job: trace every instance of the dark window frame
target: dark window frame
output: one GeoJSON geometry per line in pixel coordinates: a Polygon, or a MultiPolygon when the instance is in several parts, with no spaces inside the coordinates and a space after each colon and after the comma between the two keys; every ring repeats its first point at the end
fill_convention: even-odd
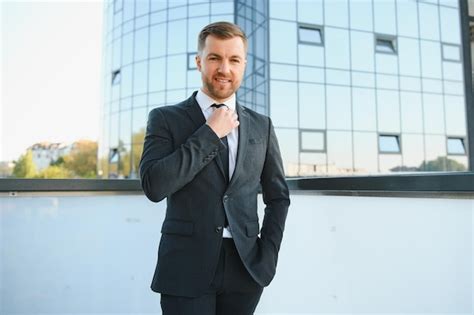
{"type": "Polygon", "coordinates": [[[379,132],[378,134],[377,143],[379,156],[380,154],[397,155],[402,154],[402,138],[400,133],[389,133],[379,132]],[[380,147],[380,143],[381,137],[394,137],[397,139],[399,150],[398,152],[388,151],[382,151],[380,147]]]}
{"type": "Polygon", "coordinates": [[[302,128],[304,129],[299,129],[299,135],[298,139],[299,143],[299,152],[302,153],[327,153],[327,134],[326,130],[320,129],[306,129],[302,128]],[[312,149],[304,149],[303,146],[303,134],[304,132],[323,133],[324,147],[322,150],[312,149]]]}
{"type": "Polygon", "coordinates": [[[298,32],[297,37],[298,35],[298,43],[301,44],[312,45],[317,46],[324,47],[325,42],[324,33],[324,26],[319,25],[315,24],[303,23],[298,23],[297,32],[298,32]],[[314,30],[320,33],[321,41],[321,43],[320,43],[309,41],[302,40],[300,34],[300,29],[314,30]]]}
{"type": "Polygon", "coordinates": [[[442,61],[444,61],[460,63],[462,62],[462,54],[460,45],[453,44],[449,43],[441,42],[441,49],[442,61]],[[444,52],[444,46],[447,46],[454,47],[458,48],[459,54],[459,60],[452,59],[448,58],[445,57],[444,52]]]}
{"type": "Polygon", "coordinates": [[[466,137],[447,136],[446,137],[446,148],[447,156],[466,156],[468,151],[466,137]],[[459,153],[450,153],[448,147],[449,149],[448,143],[450,139],[454,139],[461,140],[462,144],[464,148],[464,152],[463,154],[459,153]]]}
{"type": "Polygon", "coordinates": [[[374,35],[374,47],[375,53],[378,53],[392,55],[398,55],[398,49],[397,36],[384,34],[376,33],[374,35]],[[392,52],[377,50],[378,45],[378,41],[388,42],[392,42],[391,46],[394,50],[392,52]]]}

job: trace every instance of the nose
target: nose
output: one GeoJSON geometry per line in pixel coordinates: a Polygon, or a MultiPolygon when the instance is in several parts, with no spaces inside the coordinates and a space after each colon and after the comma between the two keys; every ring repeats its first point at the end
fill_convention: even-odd
{"type": "Polygon", "coordinates": [[[225,60],[223,60],[220,64],[219,68],[218,69],[219,73],[225,73],[223,74],[229,73],[230,69],[229,64],[229,62],[225,60]]]}

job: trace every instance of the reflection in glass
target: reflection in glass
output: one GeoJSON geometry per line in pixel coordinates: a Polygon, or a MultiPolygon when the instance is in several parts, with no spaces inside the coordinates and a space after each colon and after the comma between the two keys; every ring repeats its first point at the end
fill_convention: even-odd
{"type": "Polygon", "coordinates": [[[120,134],[119,143],[127,144],[131,143],[131,111],[127,110],[128,111],[124,111],[120,112],[120,127],[119,125],[120,134]]]}
{"type": "MultiPolygon", "coordinates": [[[[421,95],[420,93],[408,92],[400,92],[401,100],[401,115],[402,131],[406,132],[423,133],[423,109],[421,95]]],[[[411,151],[404,151],[404,154],[406,154],[411,151]]]]}
{"type": "Polygon", "coordinates": [[[284,82],[280,81],[272,80],[270,84],[270,99],[272,104],[270,109],[271,117],[275,126],[282,127],[298,127],[297,107],[297,103],[295,101],[297,98],[297,84],[292,82],[284,82]]]}
{"type": "Polygon", "coordinates": [[[395,91],[377,90],[377,108],[378,126],[378,130],[385,132],[396,133],[400,133],[400,118],[399,97],[399,93],[395,91]]]}
{"type": "Polygon", "coordinates": [[[349,86],[350,84],[350,72],[348,71],[340,70],[326,69],[326,83],[329,84],[341,85],[345,85],[349,86]]]}
{"type": "Polygon", "coordinates": [[[420,76],[420,61],[419,44],[419,40],[400,37],[398,41],[399,47],[398,53],[399,59],[400,74],[405,75],[420,76]]]}
{"type": "Polygon", "coordinates": [[[328,27],[325,30],[325,34],[326,40],[325,44],[326,50],[326,66],[331,68],[348,69],[350,68],[349,41],[349,34],[348,30],[339,29],[328,27]]]}
{"type": "Polygon", "coordinates": [[[380,33],[387,34],[391,34],[396,35],[396,22],[395,20],[396,14],[393,13],[396,12],[395,4],[395,0],[385,0],[383,1],[373,1],[374,9],[374,14],[375,32],[380,33]]]}
{"type": "Polygon", "coordinates": [[[166,73],[165,68],[166,70],[165,58],[154,59],[150,60],[149,67],[149,91],[161,91],[165,90],[166,78],[166,73]]]}
{"type": "Polygon", "coordinates": [[[188,53],[187,68],[188,70],[192,70],[197,69],[195,58],[196,58],[197,52],[190,52],[192,53],[188,53]]]}
{"type": "Polygon", "coordinates": [[[418,37],[418,25],[417,2],[410,0],[397,0],[397,17],[398,35],[403,36],[414,37],[418,37]]]}
{"type": "Polygon", "coordinates": [[[127,65],[133,62],[133,42],[134,34],[133,32],[123,36],[122,43],[122,63],[123,65],[127,65]]]}
{"type": "Polygon", "coordinates": [[[445,99],[446,126],[446,133],[452,135],[466,135],[467,128],[466,127],[466,108],[465,101],[463,96],[450,96],[446,95],[444,99],[445,99]]]}
{"type": "MultiPolygon", "coordinates": [[[[297,12],[299,22],[314,23],[319,24],[319,25],[323,24],[323,0],[319,0],[303,1],[299,0],[297,4],[298,14],[297,12]]],[[[256,3],[264,3],[264,1],[259,1],[256,3]]]]}
{"type": "Polygon", "coordinates": [[[386,135],[380,134],[379,137],[379,152],[382,153],[399,153],[401,152],[400,147],[400,140],[399,135],[386,135]]]}
{"type": "Polygon", "coordinates": [[[436,78],[441,79],[441,50],[440,43],[436,42],[427,41],[421,40],[421,51],[422,73],[422,77],[436,78]]]}
{"type": "Polygon", "coordinates": [[[324,21],[326,25],[328,25],[347,28],[349,19],[348,16],[348,0],[333,0],[331,1],[324,1],[324,21]]]}
{"type": "Polygon", "coordinates": [[[420,2],[418,6],[419,10],[420,37],[424,39],[436,40],[440,39],[439,29],[438,6],[435,5],[422,3],[420,2]]]}
{"type": "Polygon", "coordinates": [[[299,128],[324,129],[326,128],[325,119],[325,89],[323,85],[317,84],[312,84],[300,83],[298,87],[299,89],[299,128]]]}
{"type": "Polygon", "coordinates": [[[353,71],[352,72],[352,84],[353,86],[362,87],[371,87],[371,88],[375,87],[375,78],[374,74],[370,73],[357,72],[353,71]]]}
{"type": "Polygon", "coordinates": [[[144,62],[139,62],[134,65],[134,79],[133,86],[134,94],[139,94],[146,93],[148,89],[148,61],[142,61],[144,62]]]}
{"type": "Polygon", "coordinates": [[[444,123],[444,115],[443,96],[438,94],[433,94],[423,93],[424,113],[424,118],[425,132],[433,134],[444,134],[445,130],[444,123]]]}
{"type": "Polygon", "coordinates": [[[186,81],[185,74],[186,76],[187,58],[187,54],[183,54],[181,55],[169,56],[167,64],[167,89],[181,89],[186,87],[186,81]]]}
{"type": "Polygon", "coordinates": [[[444,61],[443,64],[443,75],[444,79],[450,80],[461,81],[463,80],[463,73],[462,64],[458,62],[444,61]]]}
{"type": "Polygon", "coordinates": [[[351,29],[363,30],[368,31],[372,31],[373,29],[372,1],[349,1],[350,9],[350,23],[351,29]]]}
{"type": "Polygon", "coordinates": [[[296,0],[287,0],[285,1],[269,1],[269,4],[270,18],[274,18],[290,20],[295,20],[296,18],[296,0]]]}
{"type": "Polygon", "coordinates": [[[176,21],[169,22],[168,33],[169,31],[168,38],[168,44],[167,46],[168,50],[168,54],[182,53],[186,52],[186,40],[185,42],[187,28],[186,27],[186,20],[180,20],[176,21]]]}
{"type": "Polygon", "coordinates": [[[433,79],[422,79],[422,83],[423,89],[424,92],[439,93],[441,94],[443,92],[442,88],[442,84],[441,80],[433,79]]]}
{"type": "Polygon", "coordinates": [[[145,29],[141,29],[135,33],[135,41],[134,60],[137,61],[149,58],[148,57],[148,41],[149,37],[148,32],[148,28],[143,28],[145,29]]]}
{"type": "Polygon", "coordinates": [[[445,60],[456,61],[460,61],[460,46],[456,45],[443,44],[442,47],[442,52],[444,61],[445,60]]]}
{"type": "Polygon", "coordinates": [[[403,154],[403,168],[398,171],[408,172],[415,171],[422,171],[419,168],[422,164],[424,160],[424,148],[423,137],[420,133],[419,135],[413,134],[403,134],[402,148],[403,154]]]}
{"type": "Polygon", "coordinates": [[[351,31],[351,65],[353,70],[367,71],[372,72],[374,71],[374,61],[373,38],[373,34],[365,32],[351,31]]]}
{"type": "Polygon", "coordinates": [[[298,47],[299,64],[302,65],[313,66],[324,67],[324,47],[320,46],[311,45],[303,44],[299,44],[298,47]]]}
{"type": "Polygon", "coordinates": [[[121,96],[122,98],[126,97],[131,96],[132,92],[132,65],[128,65],[130,66],[124,66],[121,70],[121,96]]]}
{"type": "MultiPolygon", "coordinates": [[[[350,130],[352,126],[351,111],[351,95],[349,87],[327,86],[326,90],[327,96],[327,129],[337,129],[350,130]]],[[[329,144],[329,138],[328,141],[329,144]]]]}
{"type": "Polygon", "coordinates": [[[379,73],[384,73],[398,75],[398,56],[394,54],[380,53],[376,53],[376,71],[379,73]]]}
{"type": "Polygon", "coordinates": [[[466,153],[466,151],[463,138],[459,138],[449,137],[448,136],[447,143],[448,154],[461,155],[467,154],[466,153]]]}
{"type": "MultiPolygon", "coordinates": [[[[357,88],[353,88],[352,92],[353,112],[353,129],[361,131],[376,131],[376,114],[375,93],[375,89],[357,88]]],[[[376,147],[374,144],[374,148],[376,147]]]]}
{"type": "Polygon", "coordinates": [[[357,173],[374,173],[378,172],[378,162],[377,139],[377,134],[374,132],[354,132],[354,171],[357,173]]]}
{"type": "Polygon", "coordinates": [[[302,130],[300,130],[301,147],[301,151],[304,152],[308,151],[313,152],[324,152],[326,147],[325,140],[325,135],[324,131],[302,130]]]}
{"type": "Polygon", "coordinates": [[[328,167],[328,172],[332,174],[347,174],[353,172],[353,166],[352,159],[353,154],[352,149],[352,141],[351,132],[347,131],[327,131],[327,145],[328,167]]]}
{"type": "MultiPolygon", "coordinates": [[[[311,67],[300,66],[299,68],[298,66],[299,72],[299,81],[308,82],[319,83],[323,83],[325,82],[324,77],[324,72],[323,68],[319,68],[311,67]]],[[[281,72],[280,75],[282,76],[287,72],[281,72]]],[[[273,77],[274,72],[271,71],[273,77]]]]}
{"type": "Polygon", "coordinates": [[[275,131],[279,144],[281,151],[282,158],[286,176],[298,176],[299,161],[298,160],[299,147],[298,134],[298,129],[279,128],[275,127],[275,131]]]}
{"type": "Polygon", "coordinates": [[[292,22],[286,22],[282,21],[270,20],[270,29],[272,30],[270,33],[270,47],[269,51],[270,55],[270,62],[278,62],[285,63],[296,64],[297,48],[297,40],[296,23],[292,22]]]}
{"type": "Polygon", "coordinates": [[[151,27],[150,29],[150,33],[153,34],[150,38],[150,58],[158,57],[163,56],[166,54],[166,43],[167,43],[166,39],[167,35],[166,36],[167,30],[167,25],[168,24],[164,23],[163,24],[159,24],[151,27]]]}
{"type": "MultiPolygon", "coordinates": [[[[440,13],[441,23],[440,27],[441,31],[441,40],[444,42],[459,44],[461,43],[460,26],[459,13],[458,9],[444,7],[440,7],[440,13]]],[[[452,2],[457,2],[456,0],[452,2]]]]}

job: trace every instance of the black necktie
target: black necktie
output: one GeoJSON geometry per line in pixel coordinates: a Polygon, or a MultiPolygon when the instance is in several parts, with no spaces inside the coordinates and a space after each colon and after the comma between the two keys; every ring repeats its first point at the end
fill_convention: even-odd
{"type": "MultiPolygon", "coordinates": [[[[220,157],[224,167],[224,172],[226,177],[227,183],[229,180],[229,152],[227,136],[226,136],[222,138],[221,139],[224,144],[226,148],[225,150],[220,150],[219,153],[220,157]]],[[[218,108],[222,107],[223,106],[227,106],[224,104],[212,104],[211,107],[218,108]]]]}
{"type": "MultiPolygon", "coordinates": [[[[229,149],[228,145],[227,136],[224,137],[220,139],[224,144],[226,148],[225,150],[221,150],[219,151],[219,155],[224,167],[224,168],[225,177],[228,184],[229,180],[229,149]]],[[[222,107],[223,106],[227,106],[224,104],[212,104],[211,107],[218,108],[222,107]]],[[[228,226],[228,222],[227,217],[224,210],[225,222],[225,224],[226,228],[228,226]]]]}

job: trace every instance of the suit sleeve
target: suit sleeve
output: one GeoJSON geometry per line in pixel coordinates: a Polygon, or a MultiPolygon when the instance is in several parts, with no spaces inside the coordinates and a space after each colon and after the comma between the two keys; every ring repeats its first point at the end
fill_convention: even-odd
{"type": "Polygon", "coordinates": [[[147,126],[142,155],[140,163],[140,174],[141,184],[145,194],[151,201],[158,202],[177,191],[188,183],[216,156],[223,145],[218,137],[208,125],[204,124],[193,133],[180,147],[175,150],[174,147],[172,133],[161,110],[158,108],[151,111],[148,118],[147,126]]]}
{"type": "Polygon", "coordinates": [[[269,121],[268,143],[265,161],[261,177],[261,183],[263,196],[263,200],[266,206],[261,232],[261,239],[267,252],[271,253],[273,257],[276,266],[278,254],[283,236],[284,227],[290,203],[289,192],[285,177],[282,160],[277,139],[274,130],[271,120],[268,117],[269,121]]]}

